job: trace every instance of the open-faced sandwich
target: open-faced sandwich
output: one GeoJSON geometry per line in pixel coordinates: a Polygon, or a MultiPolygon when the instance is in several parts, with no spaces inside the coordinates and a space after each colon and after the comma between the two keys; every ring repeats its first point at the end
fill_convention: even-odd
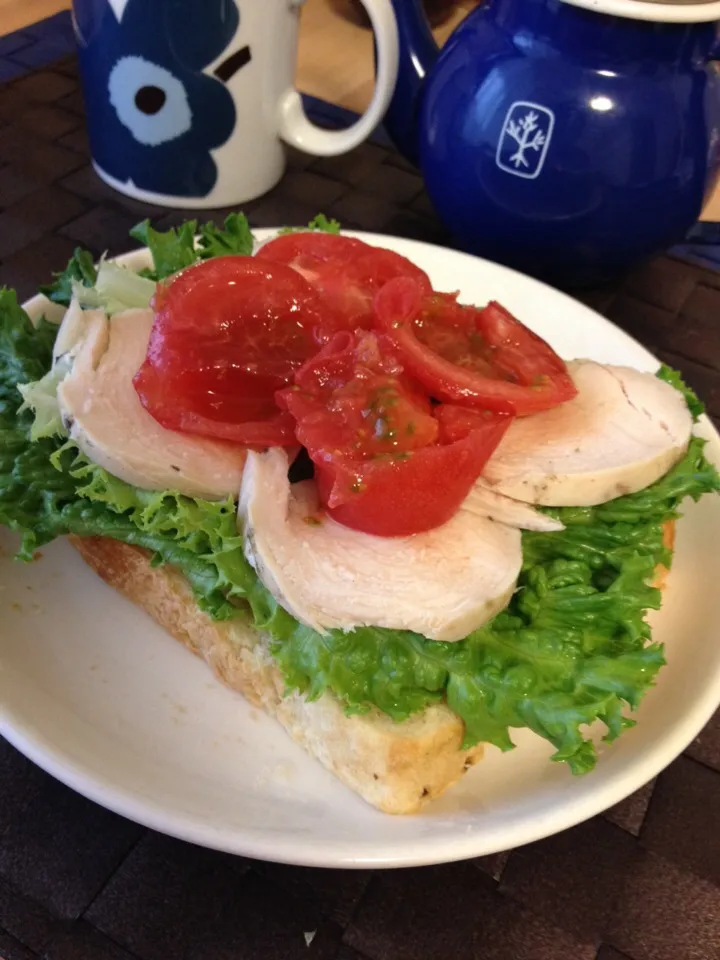
{"type": "Polygon", "coordinates": [[[720,488],[692,426],[702,407],[673,371],[663,367],[657,375],[583,358],[563,361],[547,343],[499,304],[465,305],[455,293],[436,291],[424,271],[396,253],[341,234],[322,217],[302,231],[286,231],[257,248],[243,216],[232,215],[222,228],[191,223],[162,234],[143,223],[133,232],[152,252],[153,266],[138,274],[80,251],[44,293],[64,310],[54,319],[32,324],[11,291],[0,291],[0,522],[21,533],[23,560],[57,536],[68,536],[90,566],[207,662],[219,677],[277,718],[294,739],[370,803],[387,812],[411,813],[452,784],[481,757],[484,743],[511,749],[511,728],[527,727],[548,741],[574,774],[592,770],[597,752],[586,726],[601,721],[608,742],[619,735],[664,662],[662,648],[651,640],[645,612],[659,607],[680,503],[720,488]]]}

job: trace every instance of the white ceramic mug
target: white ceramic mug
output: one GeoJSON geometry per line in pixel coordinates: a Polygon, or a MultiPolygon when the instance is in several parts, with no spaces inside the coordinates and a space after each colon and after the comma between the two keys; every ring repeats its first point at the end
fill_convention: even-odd
{"type": "Polygon", "coordinates": [[[382,119],[394,89],[398,62],[397,27],[389,0],[363,0],[375,33],[377,69],[375,91],[366,113],[347,129],[330,131],[314,125],[306,115],[294,81],[301,0],[83,0],[74,0],[73,9],[93,165],[100,176],[118,191],[141,200],[174,207],[213,208],[241,204],[268,192],[281,178],[286,164],[283,141],[311,154],[329,156],[345,153],[364,141],[382,119]]]}

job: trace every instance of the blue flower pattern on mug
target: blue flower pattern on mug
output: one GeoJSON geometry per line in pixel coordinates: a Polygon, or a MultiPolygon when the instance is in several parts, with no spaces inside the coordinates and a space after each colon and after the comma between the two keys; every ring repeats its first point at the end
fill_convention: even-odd
{"type": "Polygon", "coordinates": [[[120,120],[128,129],[139,143],[151,146],[156,146],[182,136],[192,128],[192,115],[185,87],[176,77],[165,68],[137,56],[127,56],[119,60],[111,72],[108,85],[110,100],[120,120]]]}
{"type": "Polygon", "coordinates": [[[239,27],[239,14],[234,0],[128,0],[121,11],[107,0],[75,0],[75,17],[92,155],[96,164],[113,178],[151,192],[173,196],[202,197],[210,193],[217,180],[217,168],[210,151],[226,142],[235,128],[236,112],[232,95],[220,80],[201,72],[225,51],[239,27]]]}

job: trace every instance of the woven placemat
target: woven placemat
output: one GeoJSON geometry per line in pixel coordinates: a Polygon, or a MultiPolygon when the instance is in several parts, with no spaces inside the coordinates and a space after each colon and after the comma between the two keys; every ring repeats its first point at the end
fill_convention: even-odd
{"type": "MultiPolygon", "coordinates": [[[[436,960],[715,960],[720,957],[720,721],[716,718],[681,758],[647,786],[607,813],[557,836],[516,851],[447,866],[384,872],[341,872],[288,867],[230,857],[166,838],[122,819],[68,790],[0,740],[0,956],[8,960],[182,960],[436,960]]],[[[21,297],[29,296],[82,244],[97,254],[127,249],[129,227],[147,215],[165,227],[190,215],[126,200],[103,185],[90,169],[75,62],[69,58],[0,87],[0,282],[17,288],[21,297]]],[[[417,173],[388,148],[370,142],[344,158],[315,160],[292,152],[288,174],[276,190],[246,208],[253,225],[301,224],[321,210],[354,227],[445,243],[450,241],[433,213],[417,173]]],[[[585,299],[682,371],[704,397],[713,416],[720,417],[720,274],[666,256],[638,270],[620,284],[584,294],[585,299]]]]}

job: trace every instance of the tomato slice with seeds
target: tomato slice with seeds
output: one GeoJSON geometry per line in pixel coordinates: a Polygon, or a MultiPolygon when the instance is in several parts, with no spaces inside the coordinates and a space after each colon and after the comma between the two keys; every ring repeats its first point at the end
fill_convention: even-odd
{"type": "Polygon", "coordinates": [[[293,420],[278,410],[274,397],[277,390],[291,382],[296,369],[317,352],[316,331],[325,324],[325,310],[317,290],[302,276],[287,266],[255,260],[249,257],[221,257],[191,267],[159,287],[153,302],[155,317],[145,361],[133,381],[142,404],[157,421],[167,428],[256,446],[295,444],[293,420]]]}
{"type": "Polygon", "coordinates": [[[342,330],[371,329],[373,325],[373,296],[387,282],[398,277],[411,277],[419,283],[428,295],[433,291],[426,273],[406,258],[390,250],[374,247],[362,241],[345,236],[310,232],[301,232],[281,236],[262,246],[257,252],[256,257],[286,264],[299,272],[320,291],[328,312],[328,327],[322,331],[321,339],[328,341],[335,332],[342,330]]]}
{"type": "Polygon", "coordinates": [[[495,301],[482,308],[460,305],[451,295],[426,293],[422,285],[407,276],[387,282],[376,294],[374,304],[376,327],[389,337],[406,369],[438,400],[523,416],[549,409],[574,397],[577,392],[564,363],[546,342],[516,319],[495,301]]]}
{"type": "Polygon", "coordinates": [[[346,526],[380,536],[403,536],[438,527],[454,515],[506,430],[511,417],[462,410],[463,421],[450,430],[446,424],[454,422],[452,411],[439,418],[428,397],[405,373],[387,339],[372,332],[338,333],[321,351],[297,371],[294,386],[278,392],[278,404],[295,418],[297,440],[305,447],[314,464],[320,499],[330,516],[346,526]]]}
{"type": "Polygon", "coordinates": [[[379,344],[376,334],[359,332],[355,334],[339,333],[313,358],[297,371],[294,386],[279,393],[278,402],[297,420],[297,439],[310,452],[324,450],[334,456],[344,455],[359,460],[402,454],[434,442],[438,433],[438,423],[432,415],[429,399],[405,379],[387,344],[379,344]]]}

